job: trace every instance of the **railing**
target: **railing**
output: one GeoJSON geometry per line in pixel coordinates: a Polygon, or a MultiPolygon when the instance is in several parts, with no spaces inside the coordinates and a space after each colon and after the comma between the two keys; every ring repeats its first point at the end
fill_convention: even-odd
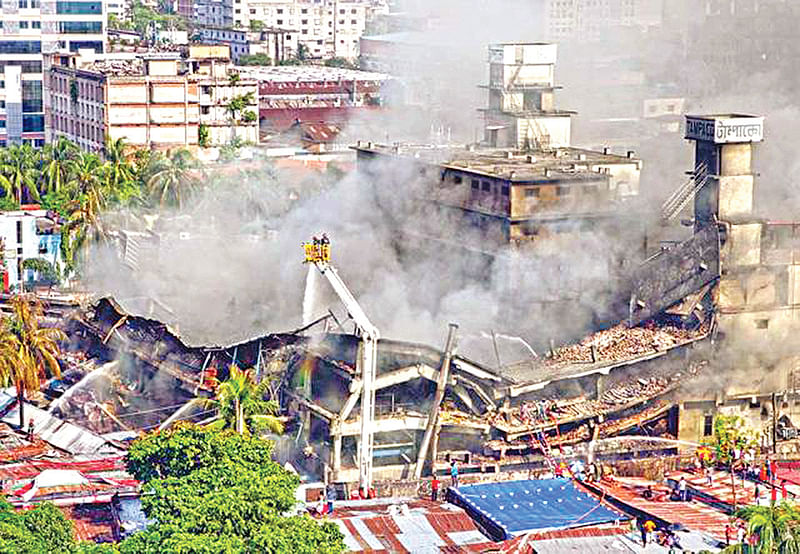
{"type": "Polygon", "coordinates": [[[706,184],[709,178],[708,169],[707,164],[701,164],[696,169],[693,175],[682,185],[672,193],[662,206],[661,214],[663,220],[669,221],[676,217],[706,184]]]}

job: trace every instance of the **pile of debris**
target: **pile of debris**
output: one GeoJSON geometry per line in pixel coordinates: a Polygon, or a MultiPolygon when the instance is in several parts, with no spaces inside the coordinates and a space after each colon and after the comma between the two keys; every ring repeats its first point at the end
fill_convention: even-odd
{"type": "Polygon", "coordinates": [[[693,331],[670,325],[658,326],[651,324],[645,326],[628,328],[623,323],[588,336],[579,343],[565,346],[554,350],[544,362],[550,364],[573,363],[593,363],[603,361],[620,361],[630,358],[665,351],[704,336],[708,330],[708,325],[704,325],[693,331]]]}
{"type": "Polygon", "coordinates": [[[568,399],[556,398],[533,401],[526,401],[517,406],[509,408],[501,408],[489,417],[492,425],[511,434],[518,434],[522,432],[533,432],[560,424],[586,419],[608,414],[633,405],[653,399],[677,388],[680,384],[697,375],[708,362],[702,361],[689,364],[685,371],[646,377],[634,377],[611,386],[596,400],[582,396],[568,399]]]}

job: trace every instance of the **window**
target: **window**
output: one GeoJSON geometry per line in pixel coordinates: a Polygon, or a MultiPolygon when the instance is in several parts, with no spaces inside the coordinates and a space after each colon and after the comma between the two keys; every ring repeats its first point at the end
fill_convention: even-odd
{"type": "Polygon", "coordinates": [[[23,112],[42,112],[42,82],[25,80],[26,81],[22,81],[22,100],[23,112]]]}
{"type": "Polygon", "coordinates": [[[484,192],[489,192],[491,189],[491,185],[489,181],[482,181],[481,184],[481,190],[484,192]]]}
{"type": "Polygon", "coordinates": [[[27,9],[28,7],[28,0],[19,0],[18,5],[19,8],[22,9],[27,9]]]}
{"type": "Polygon", "coordinates": [[[509,196],[509,186],[504,184],[501,188],[501,192],[502,196],[509,196]]]}
{"type": "Polygon", "coordinates": [[[19,21],[19,28],[22,29],[28,29],[30,24],[28,21],[19,21]]]}
{"type": "Polygon", "coordinates": [[[456,184],[460,184],[463,182],[463,178],[461,176],[457,175],[455,177],[454,175],[453,182],[456,184]]]}
{"type": "Polygon", "coordinates": [[[19,220],[16,223],[16,233],[17,243],[20,244],[23,242],[23,229],[22,222],[23,221],[19,220]]]}
{"type": "Polygon", "coordinates": [[[539,196],[539,189],[537,188],[527,188],[529,189],[525,189],[525,198],[527,199],[534,198],[538,198],[539,196]]]}
{"type": "Polygon", "coordinates": [[[31,27],[34,29],[40,29],[41,27],[41,21],[34,21],[32,22],[31,23],[31,27]]]}
{"type": "Polygon", "coordinates": [[[479,188],[479,181],[476,179],[472,179],[471,182],[471,188],[474,190],[478,190],[479,188]]]}
{"type": "Polygon", "coordinates": [[[44,132],[44,116],[35,114],[31,115],[27,114],[23,114],[23,132],[44,132]]]}
{"type": "Polygon", "coordinates": [[[355,25],[357,24],[357,20],[351,20],[351,25],[355,25]]]}
{"type": "Polygon", "coordinates": [[[0,53],[5,54],[39,53],[41,53],[41,41],[4,41],[0,43],[0,53]]]}
{"type": "Polygon", "coordinates": [[[103,53],[103,41],[70,41],[69,48],[71,52],[75,52],[80,49],[93,49],[97,53],[103,53]]]}
{"type": "Polygon", "coordinates": [[[704,427],[703,436],[708,437],[713,435],[713,415],[707,414],[704,417],[704,427]]]}
{"type": "Polygon", "coordinates": [[[769,319],[758,319],[756,320],[755,321],[755,327],[758,329],[768,329],[769,323],[769,319]]]}
{"type": "Polygon", "coordinates": [[[210,95],[212,91],[212,86],[208,85],[201,85],[200,90],[201,88],[201,94],[206,95],[210,95]]]}
{"type": "Polygon", "coordinates": [[[56,14],[72,14],[85,15],[95,14],[99,15],[102,14],[102,6],[101,2],[88,2],[64,0],[58,0],[56,3],[56,14]]]}
{"type": "Polygon", "coordinates": [[[201,106],[200,109],[202,115],[209,115],[210,113],[210,106],[201,106]]]}
{"type": "Polygon", "coordinates": [[[59,32],[64,33],[89,34],[102,33],[102,22],[96,21],[84,22],[86,21],[59,21],[58,26],[59,32]]]}
{"type": "Polygon", "coordinates": [[[283,11],[285,11],[281,8],[279,8],[275,11],[277,11],[277,14],[283,14],[283,11]]]}

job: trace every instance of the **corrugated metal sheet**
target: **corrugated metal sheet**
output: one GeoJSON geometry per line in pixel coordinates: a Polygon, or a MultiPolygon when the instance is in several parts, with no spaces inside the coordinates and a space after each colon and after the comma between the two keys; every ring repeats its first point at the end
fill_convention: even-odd
{"type": "MultiPolygon", "coordinates": [[[[100,436],[80,427],[64,421],[51,415],[46,411],[26,403],[24,413],[26,430],[30,420],[34,421],[34,434],[49,444],[59,449],[74,455],[83,454],[108,454],[121,453],[122,450],[114,446],[100,436]]],[[[10,425],[19,425],[19,407],[16,403],[14,397],[2,391],[0,395],[0,409],[14,404],[2,417],[2,421],[10,425]]]]}

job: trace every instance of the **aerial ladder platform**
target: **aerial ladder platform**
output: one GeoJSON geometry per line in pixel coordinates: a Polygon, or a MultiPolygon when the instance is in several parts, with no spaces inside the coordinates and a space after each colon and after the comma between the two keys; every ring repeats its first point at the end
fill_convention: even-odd
{"type": "Polygon", "coordinates": [[[377,363],[377,349],[380,336],[379,331],[371,322],[343,281],[331,261],[331,248],[329,239],[323,234],[321,238],[314,237],[312,242],[303,243],[306,263],[314,264],[319,271],[328,281],[340,299],[354,323],[360,338],[358,353],[357,366],[362,382],[361,405],[361,438],[358,453],[359,477],[359,485],[364,494],[372,490],[373,446],[374,442],[375,386],[377,363]]]}

